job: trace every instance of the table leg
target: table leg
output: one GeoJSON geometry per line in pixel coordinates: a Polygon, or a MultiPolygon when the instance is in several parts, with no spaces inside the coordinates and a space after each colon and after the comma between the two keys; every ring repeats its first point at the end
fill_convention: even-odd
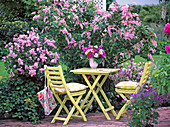
{"type": "MultiPolygon", "coordinates": [[[[98,77],[96,79],[94,75],[91,75],[94,81],[93,88],[91,89],[93,94],[93,96],[87,106],[84,111],[85,114],[92,103],[94,99],[95,98],[103,112],[107,119],[107,120],[111,120],[108,114],[100,100],[97,95],[100,90],[102,90],[102,88],[102,87],[108,76],[109,75],[105,75],[105,76],[99,85],[98,81],[100,80],[97,79],[98,77]],[[94,91],[94,87],[98,85],[100,88],[97,88],[96,92],[94,91]]],[[[103,91],[102,91],[102,95],[104,95],[105,101],[106,99],[107,98],[105,94],[103,94],[105,92],[103,91]]],[[[106,102],[110,108],[111,107],[112,107],[110,103],[108,103],[108,98],[106,102]]],[[[115,113],[114,115],[116,115],[115,113]]],[[[100,77],[101,79],[101,76],[100,77]]]]}
{"type": "MultiPolygon", "coordinates": [[[[89,81],[88,80],[88,79],[85,74],[82,74],[83,77],[88,85],[90,89],[88,93],[84,99],[81,105],[80,106],[81,110],[92,92],[95,86],[98,82],[101,76],[101,75],[98,76],[96,80],[93,84],[92,86],[89,81]]],[[[84,111],[85,114],[89,108],[91,104],[89,105],[88,103],[87,106],[84,111]]],[[[78,110],[75,115],[78,115],[79,114],[78,110]]]]}
{"type": "MultiPolygon", "coordinates": [[[[93,95],[92,97],[87,105],[87,106],[84,111],[85,114],[92,103],[95,97],[93,95]]],[[[99,85],[98,81],[100,80],[98,80],[96,79],[94,75],[91,75],[94,81],[96,81],[97,80],[97,85],[99,85]]],[[[105,81],[106,81],[107,77],[103,77],[105,78],[102,80],[103,85],[105,81]]],[[[98,95],[99,90],[97,88],[96,92],[98,95]]],[[[95,88],[96,84],[93,84],[93,85],[95,88]]],[[[93,89],[94,89],[94,88],[93,88],[93,89]]]]}
{"type": "MultiPolygon", "coordinates": [[[[113,115],[116,117],[117,115],[114,109],[114,106],[112,106],[107,97],[105,93],[102,88],[102,87],[108,76],[109,75],[105,75],[105,76],[100,84],[98,83],[97,85],[98,87],[96,91],[96,93],[97,95],[99,91],[100,91],[108,106],[109,106],[108,110],[106,109],[108,111],[111,110],[113,115]]],[[[90,101],[93,101],[94,97],[93,95],[93,97],[90,101]]],[[[95,81],[95,76],[93,76],[92,77],[95,81]]],[[[91,103],[92,103],[93,102],[91,102],[91,103]]]]}

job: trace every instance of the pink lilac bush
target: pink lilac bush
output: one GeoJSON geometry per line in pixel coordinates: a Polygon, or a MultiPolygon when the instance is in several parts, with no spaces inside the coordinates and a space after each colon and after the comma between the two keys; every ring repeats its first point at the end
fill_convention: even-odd
{"type": "Polygon", "coordinates": [[[157,45],[156,40],[155,42],[156,35],[145,26],[143,26],[142,22],[139,18],[138,14],[134,13],[133,10],[134,9],[133,4],[129,5],[119,6],[115,1],[111,4],[108,11],[101,10],[99,6],[94,7],[96,6],[88,0],[84,0],[84,2],[80,4],[79,2],[69,2],[65,0],[55,1],[57,0],[49,0],[46,4],[42,3],[45,1],[38,1],[35,5],[39,8],[39,12],[33,12],[34,16],[33,20],[37,21],[43,27],[41,33],[49,33],[56,42],[55,45],[57,46],[59,53],[62,53],[62,62],[70,67],[70,69],[85,66],[86,61],[81,60],[82,53],[82,48],[87,47],[90,45],[102,45],[107,57],[107,62],[105,62],[105,66],[109,66],[111,67],[121,63],[133,57],[137,54],[146,55],[148,54],[148,58],[152,59],[151,52],[154,52],[157,45]],[[77,54],[75,55],[68,55],[70,54],[77,54]]]}
{"type": "Polygon", "coordinates": [[[27,31],[28,35],[19,35],[19,37],[17,37],[13,38],[13,43],[10,43],[5,46],[5,48],[7,48],[9,54],[7,56],[3,57],[3,61],[7,63],[8,63],[8,67],[10,71],[11,76],[15,76],[15,74],[20,74],[28,76],[29,74],[31,77],[35,76],[39,76],[40,73],[42,73],[43,67],[45,64],[50,65],[54,65],[58,64],[59,56],[60,56],[55,50],[51,50],[56,48],[55,44],[54,46],[55,41],[51,39],[49,39],[45,37],[42,39],[37,32],[37,29],[32,28],[32,31],[27,31]]]}

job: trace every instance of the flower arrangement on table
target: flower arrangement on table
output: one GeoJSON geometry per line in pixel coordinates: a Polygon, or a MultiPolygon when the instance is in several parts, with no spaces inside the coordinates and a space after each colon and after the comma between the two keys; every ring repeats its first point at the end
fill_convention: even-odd
{"type": "Polygon", "coordinates": [[[96,45],[94,46],[85,47],[82,49],[87,57],[87,58],[92,59],[99,64],[100,64],[105,57],[106,55],[105,51],[103,50],[101,45],[99,46],[96,45]]]}

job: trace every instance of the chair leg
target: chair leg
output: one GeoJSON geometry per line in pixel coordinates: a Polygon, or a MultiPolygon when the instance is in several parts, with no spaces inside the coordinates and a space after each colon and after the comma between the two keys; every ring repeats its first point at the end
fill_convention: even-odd
{"type": "Polygon", "coordinates": [[[118,120],[120,118],[120,116],[123,116],[125,114],[126,110],[127,110],[126,107],[129,104],[130,101],[129,100],[128,98],[130,98],[130,96],[128,96],[128,94],[127,95],[124,95],[123,93],[119,93],[119,94],[123,99],[126,102],[123,107],[121,109],[118,114],[118,113],[116,118],[118,120]],[[129,97],[127,98],[127,97],[129,97]],[[127,96],[127,97],[126,96],[127,96]]]}
{"type": "Polygon", "coordinates": [[[62,109],[62,107],[63,109],[67,100],[67,97],[65,97],[59,108],[54,117],[52,121],[50,122],[53,123],[57,120],[56,119],[59,115],[62,109]]]}
{"type": "Polygon", "coordinates": [[[73,104],[73,106],[65,121],[63,125],[66,125],[70,119],[72,115],[76,108],[77,108],[77,109],[80,113],[82,116],[84,121],[88,121],[87,120],[84,114],[81,109],[78,105],[79,102],[82,96],[82,95],[78,97],[76,101],[75,101],[73,97],[70,97],[70,99],[73,104]]]}
{"type": "MultiPolygon", "coordinates": [[[[55,97],[60,104],[61,106],[63,102],[58,95],[54,94],[55,97]]],[[[63,107],[66,113],[69,114],[69,112],[68,108],[64,105],[63,107]]],[[[65,96],[65,98],[66,98],[66,97],[65,96]]]]}
{"type": "Polygon", "coordinates": [[[127,103],[125,103],[123,107],[121,109],[117,115],[116,120],[118,120],[122,114],[124,114],[126,111],[126,109],[125,109],[127,105],[127,103]]]}
{"type": "Polygon", "coordinates": [[[87,121],[86,117],[85,116],[85,115],[80,107],[79,105],[78,107],[78,104],[82,97],[82,96],[83,95],[79,96],[76,102],[75,107],[76,107],[78,111],[81,115],[82,116],[84,121],[87,121]]]}

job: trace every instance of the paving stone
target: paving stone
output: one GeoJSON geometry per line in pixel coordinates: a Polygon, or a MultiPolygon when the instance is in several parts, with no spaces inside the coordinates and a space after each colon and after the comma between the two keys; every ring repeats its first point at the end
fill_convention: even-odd
{"type": "MultiPolygon", "coordinates": [[[[13,119],[8,119],[0,120],[0,127],[126,127],[127,122],[128,124],[128,119],[126,118],[126,114],[118,120],[116,120],[114,116],[110,113],[109,114],[111,120],[107,120],[104,115],[105,114],[98,112],[100,113],[90,113],[86,114],[87,120],[87,122],[85,122],[81,119],[74,118],[69,121],[68,125],[63,126],[63,121],[56,121],[56,122],[52,124],[50,123],[54,116],[53,115],[47,116],[43,119],[42,118],[41,123],[35,125],[29,122],[23,122],[19,120],[13,119]]],[[[155,125],[155,127],[170,127],[170,107],[162,107],[158,109],[157,110],[160,116],[158,120],[158,124],[155,125]]]]}

